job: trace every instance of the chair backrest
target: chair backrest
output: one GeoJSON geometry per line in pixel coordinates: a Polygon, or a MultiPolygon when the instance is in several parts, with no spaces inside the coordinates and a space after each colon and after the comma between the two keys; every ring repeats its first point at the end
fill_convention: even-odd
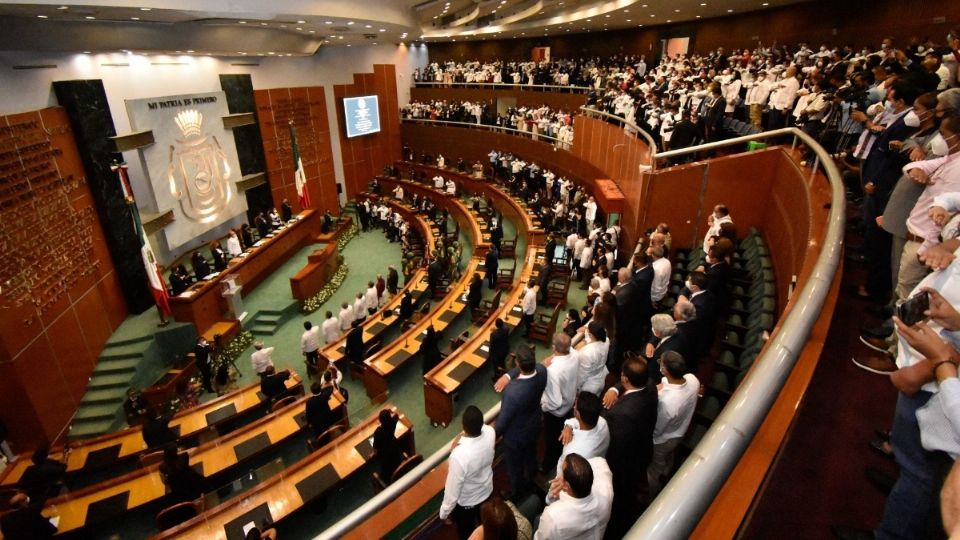
{"type": "Polygon", "coordinates": [[[150,466],[154,464],[160,463],[163,459],[164,454],[163,450],[157,450],[155,451],[147,452],[139,456],[138,460],[141,468],[145,468],[150,466]]]}
{"type": "Polygon", "coordinates": [[[315,451],[334,440],[345,432],[346,428],[341,424],[336,424],[325,431],[315,438],[308,440],[308,446],[311,451],[315,451]]]}
{"type": "Polygon", "coordinates": [[[401,477],[421,463],[424,460],[421,454],[415,454],[403,460],[394,471],[391,476],[391,482],[394,482],[401,477]]]}
{"type": "Polygon", "coordinates": [[[162,531],[177,526],[198,515],[203,511],[203,499],[179,503],[166,508],[160,511],[156,517],[156,523],[158,530],[162,531]]]}
{"type": "Polygon", "coordinates": [[[287,396],[275,402],[271,407],[271,412],[274,412],[296,402],[298,398],[297,396],[287,396]]]}

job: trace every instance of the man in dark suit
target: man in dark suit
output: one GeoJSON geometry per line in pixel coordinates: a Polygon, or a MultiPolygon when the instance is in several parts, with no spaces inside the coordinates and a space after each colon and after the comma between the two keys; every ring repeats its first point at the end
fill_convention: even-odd
{"type": "Polygon", "coordinates": [[[704,270],[707,278],[706,288],[716,299],[718,306],[727,306],[729,299],[729,282],[732,269],[725,257],[732,255],[735,249],[731,241],[727,238],[719,238],[709,249],[706,258],[704,270]]]}
{"type": "Polygon", "coordinates": [[[413,315],[414,309],[414,305],[413,298],[409,290],[404,293],[404,295],[401,300],[399,317],[401,321],[405,321],[409,319],[413,315]]]}
{"type": "Polygon", "coordinates": [[[399,418],[389,409],[382,409],[379,414],[379,425],[374,433],[373,444],[380,465],[381,479],[386,483],[390,484],[392,475],[403,460],[403,453],[402,448],[395,434],[396,428],[399,418]]]}
{"type": "Polygon", "coordinates": [[[53,538],[58,529],[47,519],[41,514],[42,504],[32,503],[26,494],[18,492],[10,500],[11,510],[0,517],[0,531],[5,539],[12,540],[41,540],[53,538]]]}
{"type": "MultiPolygon", "coordinates": [[[[310,427],[314,437],[319,436],[333,425],[334,421],[334,417],[329,405],[329,401],[334,391],[334,387],[331,380],[323,383],[315,382],[311,385],[311,392],[313,395],[305,402],[305,412],[306,420],[310,427]]],[[[323,373],[325,379],[330,375],[329,371],[323,373]]]]}
{"type": "Polygon", "coordinates": [[[636,331],[629,331],[626,345],[633,350],[639,350],[649,333],[650,318],[654,312],[653,303],[651,297],[651,290],[654,277],[654,273],[650,257],[644,249],[633,256],[633,273],[632,280],[636,286],[636,295],[637,299],[636,310],[639,325],[636,331]]]}
{"type": "Polygon", "coordinates": [[[277,373],[274,366],[268,366],[261,375],[261,392],[267,399],[272,401],[286,392],[286,387],[285,382],[290,376],[290,372],[286,370],[277,373]]]}
{"type": "Polygon", "coordinates": [[[354,320],[351,324],[351,329],[345,341],[345,349],[344,354],[345,358],[353,364],[358,366],[363,364],[365,353],[363,335],[363,328],[359,320],[354,320]]]}
{"type": "Polygon", "coordinates": [[[496,422],[496,432],[499,437],[503,437],[504,453],[513,496],[519,497],[526,493],[537,467],[536,446],[542,422],[540,400],[547,383],[547,371],[545,367],[536,363],[533,349],[523,345],[517,352],[517,358],[520,374],[506,386],[502,393],[500,413],[496,422]]]}
{"type": "Polygon", "coordinates": [[[690,301],[679,301],[674,305],[673,312],[673,317],[676,330],[674,337],[681,343],[681,347],[675,350],[683,356],[686,362],[689,373],[697,373],[698,357],[698,346],[696,330],[696,308],[690,301]]]}
{"type": "Polygon", "coordinates": [[[195,364],[201,375],[202,386],[208,392],[214,393],[212,385],[212,368],[210,363],[213,347],[207,342],[203,336],[199,336],[194,350],[195,364]]]}
{"type": "Polygon", "coordinates": [[[716,298],[706,289],[707,278],[704,272],[694,271],[687,277],[686,286],[689,295],[681,295],[678,300],[688,301],[693,304],[696,311],[695,325],[696,331],[697,354],[701,357],[708,353],[716,335],[717,309],[716,298]]]}
{"type": "Polygon", "coordinates": [[[479,274],[475,272],[470,283],[467,298],[467,303],[470,308],[472,313],[479,308],[482,298],[482,286],[483,282],[479,274]]]}
{"type": "MultiPolygon", "coordinates": [[[[615,323],[617,328],[640,328],[640,316],[639,311],[640,303],[639,285],[632,280],[631,272],[628,268],[624,267],[618,270],[618,283],[612,291],[616,300],[615,323]]],[[[613,349],[608,367],[610,371],[615,373],[619,371],[623,355],[629,348],[628,344],[630,338],[619,339],[615,337],[612,344],[613,349]]]]}
{"type": "Polygon", "coordinates": [[[614,498],[612,516],[607,532],[609,538],[620,538],[640,515],[639,495],[647,496],[648,488],[645,481],[645,472],[652,458],[653,434],[656,425],[658,401],[656,387],[649,381],[646,362],[642,358],[624,362],[619,385],[610,389],[604,397],[604,406],[608,409],[602,414],[607,422],[610,434],[610,442],[606,457],[613,475],[614,498]]]}
{"type": "Polygon", "coordinates": [[[176,441],[178,436],[169,426],[170,419],[172,418],[172,412],[159,417],[153,408],[147,410],[145,422],[142,429],[142,436],[149,449],[157,448],[176,441]]]}
{"type": "Polygon", "coordinates": [[[492,289],[496,286],[497,276],[499,265],[499,255],[498,250],[494,247],[492,247],[487,253],[485,257],[485,269],[489,287],[492,289]]]}
{"type": "Polygon", "coordinates": [[[687,347],[684,341],[686,337],[682,335],[678,335],[677,326],[673,318],[667,314],[656,314],[651,317],[652,336],[646,347],[644,356],[648,359],[648,374],[655,385],[660,377],[660,358],[666,351],[675,351],[682,355],[686,354],[687,347]]]}
{"type": "Polygon", "coordinates": [[[495,369],[494,379],[498,378],[502,373],[506,371],[506,360],[509,350],[509,339],[510,333],[503,320],[498,318],[495,322],[495,329],[490,333],[489,357],[495,369]]]}
{"type": "Polygon", "coordinates": [[[705,100],[706,105],[704,105],[705,110],[702,116],[703,120],[703,130],[706,142],[713,142],[720,139],[722,124],[726,107],[726,101],[722,96],[722,91],[718,82],[711,85],[710,94],[705,100]]]}
{"type": "Polygon", "coordinates": [[[32,464],[23,474],[19,482],[31,500],[36,504],[42,507],[47,498],[56,495],[62,487],[67,468],[65,463],[48,458],[49,451],[47,447],[40,447],[32,454],[32,464]]]}
{"type": "Polygon", "coordinates": [[[497,225],[491,229],[490,234],[491,239],[491,243],[496,249],[499,253],[503,236],[503,231],[502,224],[498,221],[497,225]]]}

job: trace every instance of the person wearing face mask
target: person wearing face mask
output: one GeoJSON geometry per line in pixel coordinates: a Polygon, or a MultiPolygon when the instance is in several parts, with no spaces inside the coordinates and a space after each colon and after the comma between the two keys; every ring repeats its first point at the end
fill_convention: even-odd
{"type": "Polygon", "coordinates": [[[735,71],[727,76],[726,80],[722,85],[722,94],[725,101],[725,107],[724,112],[727,117],[732,117],[736,107],[740,101],[740,93],[742,86],[741,76],[739,71],[735,71]]]}
{"type": "Polygon", "coordinates": [[[758,128],[762,127],[762,116],[763,110],[769,98],[771,85],[766,71],[760,70],[752,82],[746,84],[747,90],[745,101],[749,114],[750,123],[758,128]]]}
{"type": "Polygon", "coordinates": [[[768,129],[773,130],[786,127],[789,112],[795,101],[800,87],[800,81],[796,78],[797,72],[797,68],[791,64],[786,70],[782,79],[772,85],[770,97],[770,117],[768,123],[768,129]]]}
{"type": "Polygon", "coordinates": [[[864,252],[867,258],[868,274],[866,282],[857,289],[856,295],[862,298],[869,298],[884,303],[891,288],[890,261],[891,239],[889,234],[879,227],[877,219],[884,211],[890,194],[901,174],[902,167],[908,162],[908,158],[899,152],[898,143],[908,138],[917,129],[906,125],[904,117],[919,94],[916,88],[903,81],[896,81],[891,87],[888,97],[893,109],[890,114],[884,114],[882,121],[887,125],[878,133],[861,169],[863,190],[865,195],[863,207],[864,229],[864,252]]]}

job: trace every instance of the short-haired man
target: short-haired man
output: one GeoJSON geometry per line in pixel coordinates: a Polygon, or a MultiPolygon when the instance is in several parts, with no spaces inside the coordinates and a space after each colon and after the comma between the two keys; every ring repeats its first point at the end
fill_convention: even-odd
{"type": "Polygon", "coordinates": [[[537,540],[569,539],[571,538],[597,540],[603,539],[611,514],[613,495],[612,472],[603,457],[595,457],[588,460],[577,454],[570,454],[562,460],[561,473],[551,484],[547,499],[548,505],[541,516],[539,526],[533,539],[537,540]]]}
{"type": "Polygon", "coordinates": [[[0,530],[5,538],[13,540],[20,539],[41,540],[53,538],[58,529],[49,520],[41,514],[42,505],[32,504],[30,499],[24,492],[17,492],[9,501],[11,510],[0,516],[0,530]]]}
{"type": "Polygon", "coordinates": [[[258,341],[254,343],[255,352],[251,354],[251,364],[254,371],[258,376],[260,374],[265,370],[267,366],[273,366],[272,355],[275,348],[273,347],[265,347],[263,341],[258,341]]]}
{"type": "Polygon", "coordinates": [[[660,372],[663,376],[658,393],[657,420],[653,435],[653,453],[650,465],[647,470],[647,477],[651,492],[651,499],[662,489],[664,477],[670,474],[673,464],[675,451],[687,430],[692,419],[697,402],[700,386],[699,380],[692,374],[687,372],[685,360],[680,354],[674,351],[665,351],[660,358],[660,372]]]}
{"type": "Polygon", "coordinates": [[[533,350],[526,346],[522,346],[517,352],[517,361],[520,372],[502,392],[500,413],[496,422],[496,434],[504,440],[504,455],[513,496],[519,498],[526,493],[536,471],[536,446],[540,434],[541,420],[540,401],[548,381],[547,368],[537,364],[533,350]]]}
{"type": "MultiPolygon", "coordinates": [[[[320,329],[320,327],[314,327],[310,321],[305,321],[303,325],[304,329],[301,339],[301,351],[304,356],[308,372],[317,372],[319,368],[320,329]]],[[[263,374],[263,370],[257,374],[263,374]]]]}
{"type": "Polygon", "coordinates": [[[476,406],[468,406],[463,414],[462,421],[463,432],[456,439],[448,461],[448,471],[444,489],[444,495],[439,514],[440,519],[455,521],[460,539],[468,538],[479,522],[479,509],[481,504],[489,498],[493,490],[493,473],[492,466],[496,436],[494,428],[484,424],[482,412],[476,406]]]}
{"type": "Polygon", "coordinates": [[[592,393],[588,392],[579,392],[574,408],[574,418],[568,419],[564,424],[561,439],[563,443],[563,450],[557,465],[557,472],[561,471],[561,462],[568,454],[578,454],[587,459],[605,456],[609,445],[610,436],[607,422],[601,415],[603,408],[600,398],[592,393]]]}
{"type": "Polygon", "coordinates": [[[339,320],[333,317],[333,313],[328,310],[325,314],[325,319],[322,325],[322,332],[324,337],[325,343],[329,345],[338,339],[341,335],[339,320]]]}

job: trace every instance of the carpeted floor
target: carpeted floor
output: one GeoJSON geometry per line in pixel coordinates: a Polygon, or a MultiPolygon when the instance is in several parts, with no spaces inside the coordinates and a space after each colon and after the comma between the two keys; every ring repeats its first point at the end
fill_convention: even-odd
{"type": "MultiPolygon", "coordinates": [[[[866,312],[869,303],[854,298],[847,291],[861,282],[865,274],[862,264],[848,261],[840,296],[823,353],[797,416],[794,427],[744,532],[744,538],[760,540],[770,538],[788,539],[831,538],[830,526],[836,524],[866,529],[874,529],[882,515],[886,497],[869,484],[864,473],[866,467],[875,466],[896,478],[897,468],[893,461],[879,456],[867,447],[878,429],[889,430],[897,394],[887,377],[866,372],[853,364],[850,358],[870,351],[858,339],[860,324],[876,325],[880,321],[866,312]]],[[[860,243],[859,239],[848,234],[848,245],[860,243]]]]}

